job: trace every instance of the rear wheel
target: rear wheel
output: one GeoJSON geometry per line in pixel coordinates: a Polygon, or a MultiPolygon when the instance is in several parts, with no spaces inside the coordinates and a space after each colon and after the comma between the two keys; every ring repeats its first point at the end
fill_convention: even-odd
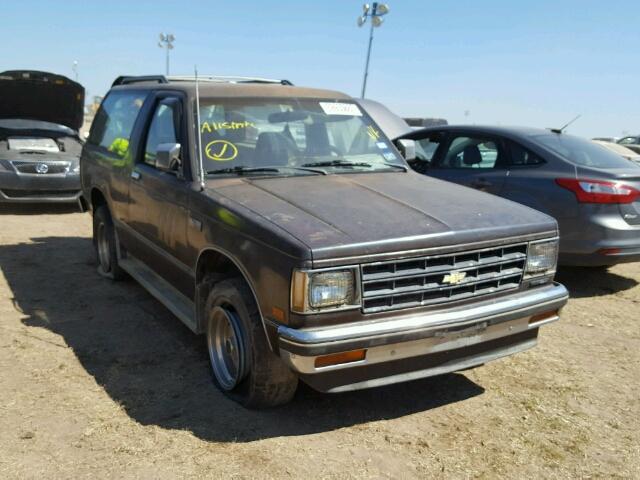
{"type": "Polygon", "coordinates": [[[125,272],[119,267],[117,256],[115,231],[110,214],[106,206],[101,206],[96,209],[93,218],[93,240],[97,263],[98,263],[98,272],[102,275],[117,281],[125,277],[125,272]]]}
{"type": "Polygon", "coordinates": [[[297,376],[270,350],[257,307],[250,290],[242,279],[230,279],[215,284],[208,297],[206,308],[207,316],[207,344],[214,380],[217,385],[227,396],[249,408],[261,408],[277,406],[289,402],[295,393],[297,386],[297,376]]]}

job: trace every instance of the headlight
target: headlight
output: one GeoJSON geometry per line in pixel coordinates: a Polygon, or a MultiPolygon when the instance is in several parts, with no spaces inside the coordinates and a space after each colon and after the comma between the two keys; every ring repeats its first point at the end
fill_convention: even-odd
{"type": "Polygon", "coordinates": [[[291,307],[294,312],[301,313],[312,313],[323,310],[332,309],[357,308],[360,304],[356,276],[357,270],[353,268],[346,269],[323,271],[309,271],[295,270],[293,276],[291,294],[291,307]]]}
{"type": "Polygon", "coordinates": [[[554,273],[556,268],[558,253],[558,239],[535,242],[531,242],[529,245],[527,257],[526,273],[530,275],[554,273]]]}

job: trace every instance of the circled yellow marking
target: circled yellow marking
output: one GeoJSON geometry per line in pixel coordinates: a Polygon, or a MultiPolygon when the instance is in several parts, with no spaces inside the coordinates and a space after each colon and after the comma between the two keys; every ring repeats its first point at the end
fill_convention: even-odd
{"type": "Polygon", "coordinates": [[[238,154],[238,148],[232,143],[225,140],[214,140],[206,145],[205,149],[205,153],[208,158],[215,161],[219,161],[223,162],[230,161],[236,158],[238,154]]]}

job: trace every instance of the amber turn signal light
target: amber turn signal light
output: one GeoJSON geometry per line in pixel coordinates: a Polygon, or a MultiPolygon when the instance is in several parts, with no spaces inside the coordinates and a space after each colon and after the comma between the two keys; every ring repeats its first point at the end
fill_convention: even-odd
{"type": "Polygon", "coordinates": [[[558,316],[559,312],[558,310],[553,310],[551,311],[546,312],[539,314],[533,315],[529,320],[529,325],[533,324],[547,320],[558,316]]]}
{"type": "Polygon", "coordinates": [[[315,359],[315,367],[318,368],[342,364],[355,362],[364,360],[366,356],[366,349],[362,349],[360,350],[356,350],[320,356],[315,359]]]}

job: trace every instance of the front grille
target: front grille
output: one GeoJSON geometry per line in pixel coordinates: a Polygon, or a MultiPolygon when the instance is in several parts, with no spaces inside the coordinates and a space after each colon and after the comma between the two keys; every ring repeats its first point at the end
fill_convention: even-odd
{"type": "Polygon", "coordinates": [[[79,190],[27,190],[5,189],[0,190],[0,191],[10,198],[51,198],[55,197],[60,198],[71,198],[78,194],[79,190]]]}
{"type": "Polygon", "coordinates": [[[522,279],[527,255],[527,243],[478,250],[376,263],[361,265],[362,279],[363,311],[369,313],[398,309],[441,304],[518,288],[522,279]]]}
{"type": "Polygon", "coordinates": [[[65,173],[69,170],[70,162],[61,162],[51,163],[44,161],[40,162],[24,161],[13,161],[12,163],[19,173],[44,175],[47,174],[58,174],[65,173]],[[42,165],[40,164],[46,165],[46,172],[42,173],[37,170],[38,165],[42,165]]]}

